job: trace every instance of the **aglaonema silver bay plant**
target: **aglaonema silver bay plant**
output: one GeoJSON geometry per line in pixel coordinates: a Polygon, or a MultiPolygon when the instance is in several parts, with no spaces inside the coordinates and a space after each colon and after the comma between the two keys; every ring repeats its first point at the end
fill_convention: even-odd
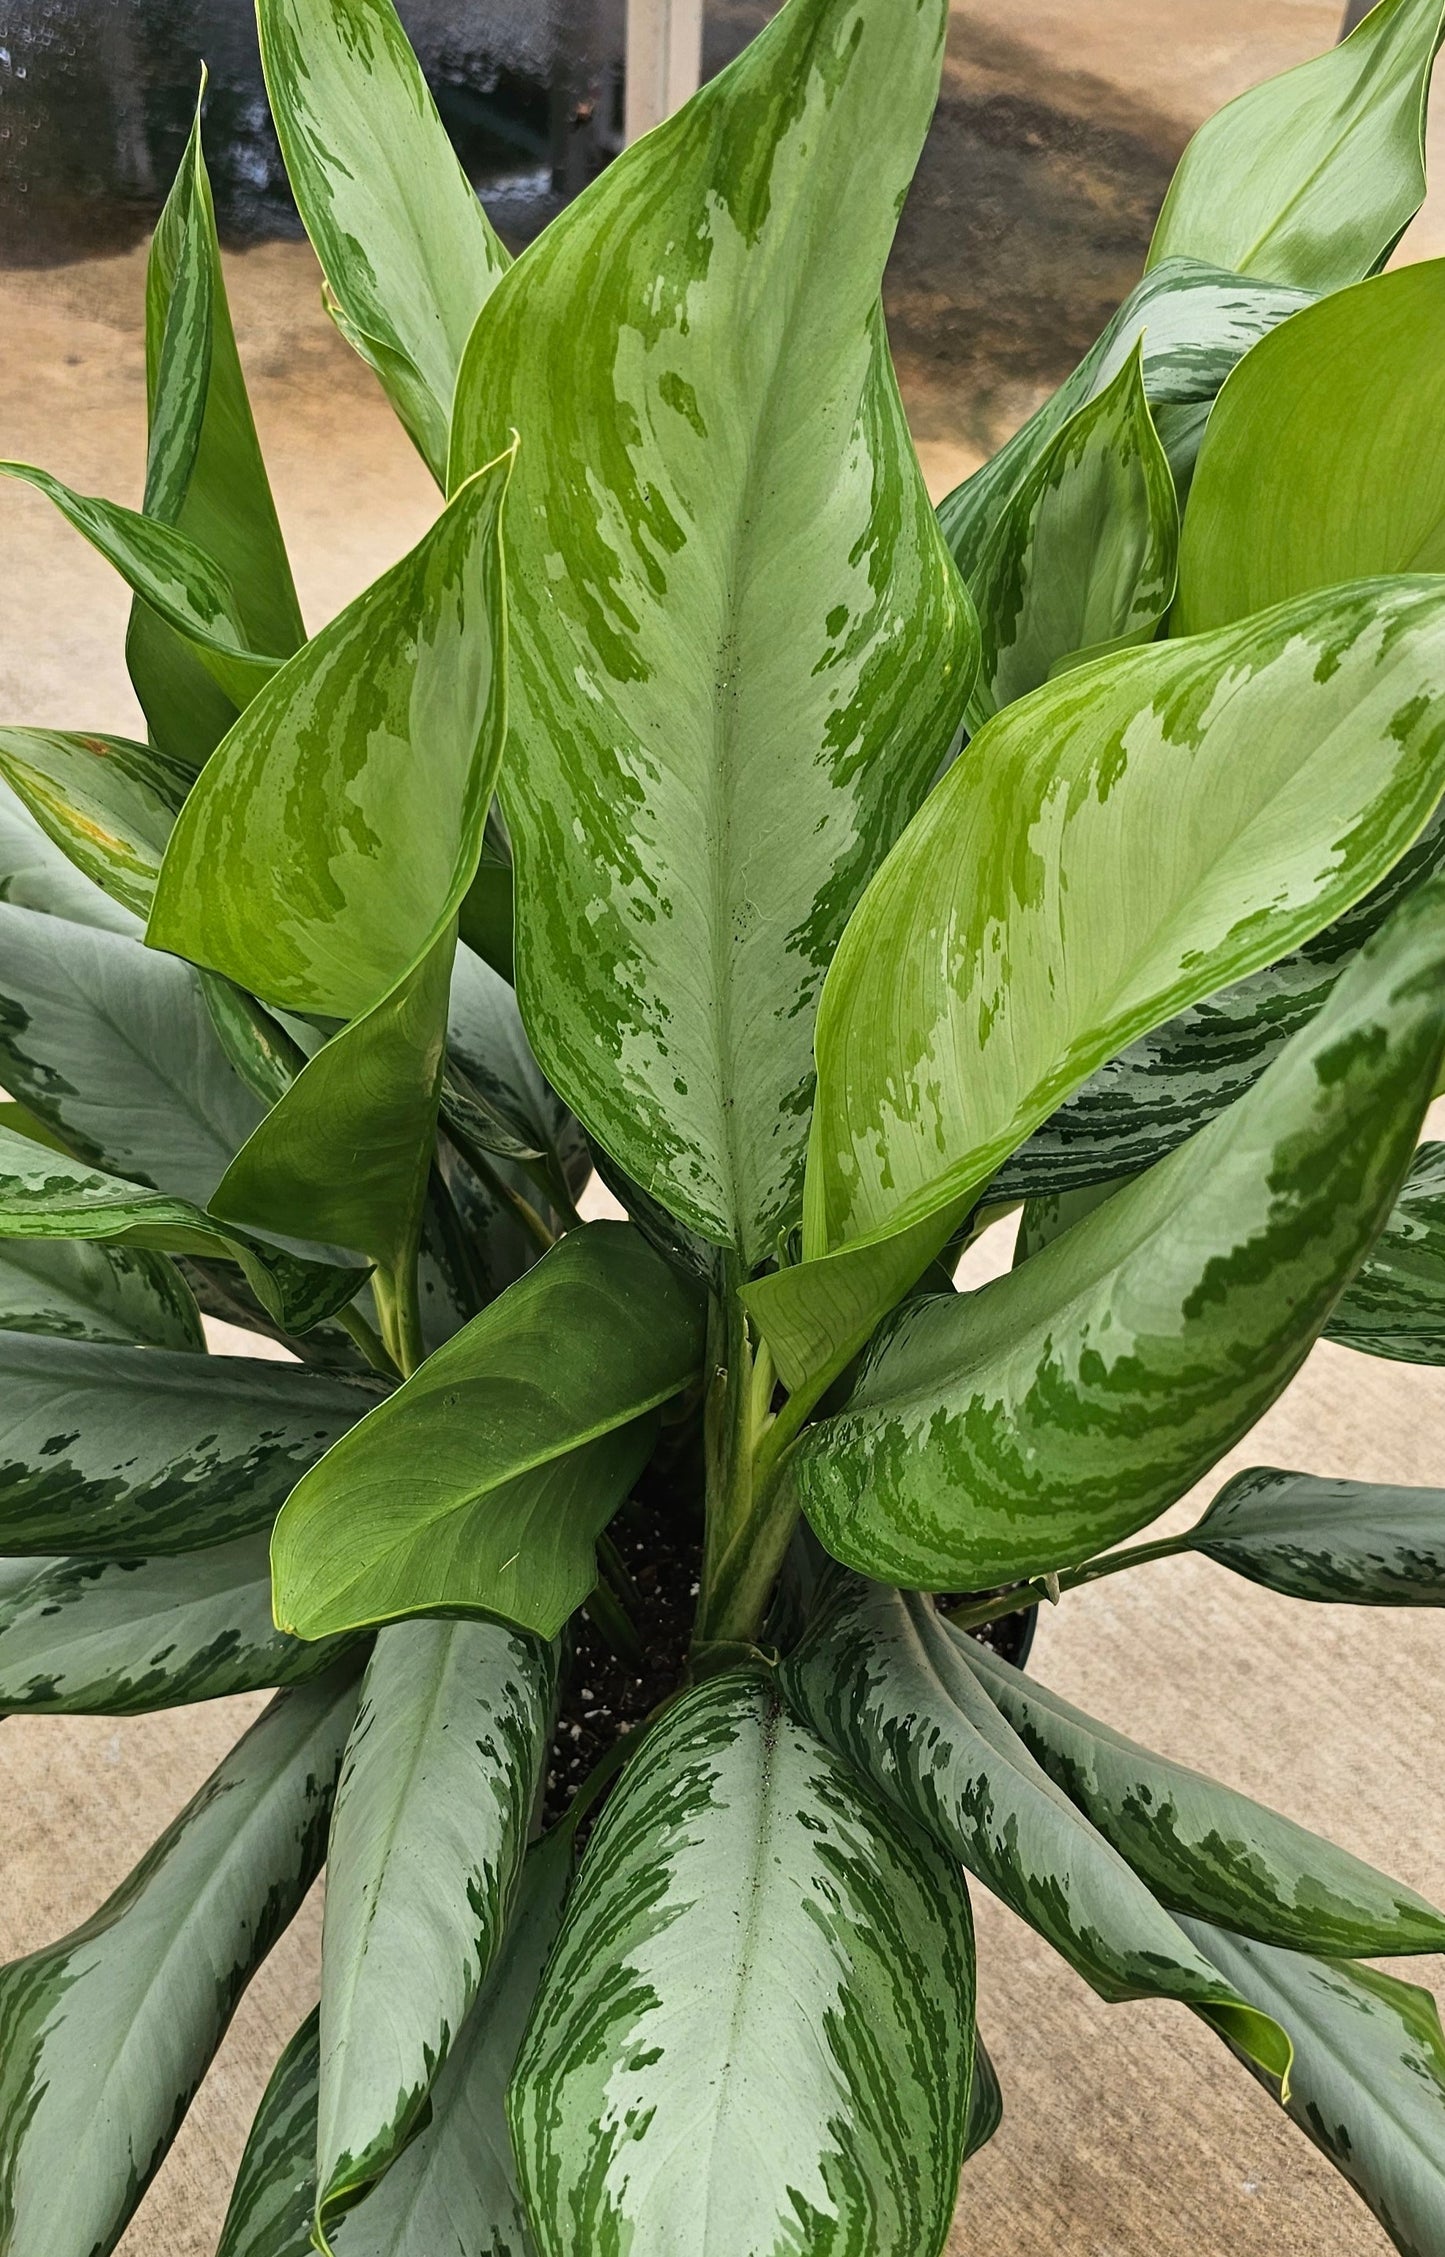
{"type": "Polygon", "coordinates": [[[1423,193],[1422,120],[1443,0],[1384,0],[1342,47],[1231,104],[1185,152],[1141,281],[1072,376],[935,514],[908,438],[879,305],[884,259],[940,85],[944,0],[790,0],[731,68],[618,160],[513,263],[453,158],[389,0],[260,0],[274,120],[337,325],[372,367],[440,488],[426,537],[316,635],[303,626],[232,339],[198,123],[153,242],[146,295],[150,450],[139,512],[17,464],[132,589],[128,658],[148,736],[0,731],[0,1371],[0,1707],[117,1715],[274,1687],[277,1697],[119,1891],[81,1929],[0,1972],[0,2247],[11,2257],[104,2257],[123,2232],[253,1971],[326,1862],[321,1995],[276,2068],[230,2198],[225,2257],[936,2257],[1003,2100],[976,2025],[968,1875],[999,1895],[1107,2000],[1170,1999],[1205,2021],[1327,2152],[1409,2257],[1445,2252],[1445,2041],[1427,1992],[1360,1962],[1441,1949],[1445,1916],[1339,1847],[1080,1713],[1020,1666],[1035,1602],[1184,1549],[1301,1602],[1428,1606],[1445,1601],[1445,1495],[1263,1465],[1228,1482],[1190,1533],[1138,1538],[1249,1432],[1321,1335],[1409,1362],[1445,1356],[1445,1167],[1419,1135],[1445,1047],[1445,261],[1384,270],[1423,193]],[[1014,1267],[975,1291],[954,1286],[962,1248],[1022,1204],[1014,1267]],[[293,1360],[208,1356],[203,1312],[283,1343],[293,1360]],[[594,1167],[629,1220],[580,1219],[594,1167]]]}

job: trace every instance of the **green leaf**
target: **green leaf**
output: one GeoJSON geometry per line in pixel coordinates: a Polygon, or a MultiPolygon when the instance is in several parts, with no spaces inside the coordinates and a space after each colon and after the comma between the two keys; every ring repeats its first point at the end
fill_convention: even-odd
{"type": "Polygon", "coordinates": [[[1332,1843],[1195,1770],[1158,1756],[1078,1710],[973,1640],[963,1648],[974,1673],[1036,1758],[1171,1911],[1229,1924],[1238,1931],[1289,1949],[1314,1949],[1345,1957],[1438,1952],[1445,1941],[1445,1917],[1411,1891],[1332,1843]]]}
{"type": "Polygon", "coordinates": [[[1070,418],[1015,489],[993,525],[969,582],[982,630],[982,658],[966,716],[971,729],[1099,645],[1149,642],[1173,596],[1179,520],[1173,479],[1148,408],[1141,342],[1109,385],[1070,418]]]}
{"type": "Polygon", "coordinates": [[[1374,277],[1310,307],[1254,350],[1225,386],[1204,440],[1183,527],[1173,631],[1181,634],[1219,626],[1289,597],[1361,577],[1445,569],[1445,375],[1435,346],[1445,320],[1445,259],[1374,277]]]}
{"type": "Polygon", "coordinates": [[[1252,975],[1203,999],[1137,1040],[1095,1072],[1006,1163],[989,1186],[989,1200],[1072,1192],[1152,1165],[1241,1096],[1290,1039],[1321,1008],[1340,973],[1399,903],[1427,877],[1445,867],[1445,813],[1438,809],[1415,844],[1396,862],[1388,877],[1352,908],[1303,945],[1252,975]]]}
{"type": "Polygon", "coordinates": [[[822,977],[852,906],[951,749],[976,657],[976,628],[930,512],[891,371],[877,294],[897,212],[939,90],[944,0],[796,0],[676,116],[622,154],[509,273],[477,326],[457,384],[453,477],[523,431],[508,536],[513,605],[512,740],[500,787],[516,861],[516,954],[521,1009],[542,1068],[599,1143],[641,1187],[700,1235],[762,1259],[797,1210],[813,1080],[812,1019],[822,977]],[[560,463],[586,462],[586,476],[558,478],[560,463]]]}
{"type": "Polygon", "coordinates": [[[347,1665],[317,1684],[279,1697],[105,1905],[69,1937],[0,1970],[0,2245],[55,2257],[108,2257],[162,2159],[251,1975],[298,1908],[323,1858],[333,1781],[355,1702],[354,1674],[347,1665]]]}
{"type": "Polygon", "coordinates": [[[1198,1923],[1190,1924],[1199,1944],[1248,1995],[1287,2022],[1295,2038],[1294,2065],[1284,2106],[1297,2125],[1356,2189],[1404,2257],[1430,2257],[1445,2244],[1445,2038],[1432,1994],[1379,1971],[1270,1949],[1198,1923]]]}
{"type": "Polygon", "coordinates": [[[351,1440],[296,1486],[278,1522],[273,1543],[277,1618],[305,1636],[425,1612],[490,1613],[551,1638],[594,1585],[594,1542],[651,1451],[655,1428],[645,1415],[687,1386],[703,1360],[702,1298],[628,1225],[599,1221],[568,1233],[539,1263],[433,1355],[351,1440]]]}
{"type": "Polygon", "coordinates": [[[1332,1479],[1267,1468],[1250,1468],[1226,1483],[1188,1538],[1188,1548],[1286,1596],[1323,1602],[1397,1606],[1445,1605],[1445,1491],[1332,1479]]]}
{"type": "Polygon", "coordinates": [[[461,939],[510,984],[515,984],[514,921],[514,876],[510,849],[496,820],[489,819],[478,869],[458,916],[461,939]]]}
{"type": "Polygon", "coordinates": [[[1445,587],[1422,579],[1367,583],[1303,599],[1214,634],[1122,654],[1052,683],[993,719],[949,772],[869,889],[831,965],[818,1020],[819,1092],[809,1160],[804,1249],[813,1262],[755,1284],[747,1298],[790,1388],[820,1369],[831,1377],[944,1242],[996,1167],[1090,1072],[1147,1029],[1306,940],[1376,884],[1422,829],[1445,783],[1445,708],[1436,691],[1445,636],[1445,587]]]}
{"type": "Polygon", "coordinates": [[[148,930],[149,942],[222,972],[269,1003],[351,1021],[307,1065],[236,1160],[216,1196],[217,1213],[362,1249],[395,1268],[415,1244],[435,1122],[454,921],[476,866],[505,730],[505,627],[498,525],[512,459],[507,455],[465,485],[421,542],[304,648],[254,701],[208,765],[171,833],[148,930]]]}
{"type": "Polygon", "coordinates": [[[0,901],[40,912],[48,916],[138,937],[142,927],[132,912],[110,899],[76,869],[11,791],[0,786],[0,901]]]}
{"type": "Polygon", "coordinates": [[[1326,1337],[1363,1352],[1408,1362],[1435,1365],[1445,1362],[1445,1143],[1422,1145],[1384,1229],[1364,1263],[1346,1287],[1325,1328],[1326,1337]]]}
{"type": "Polygon", "coordinates": [[[243,705],[278,668],[280,656],[257,652],[248,642],[233,587],[224,569],[189,536],[170,526],[103,499],[81,495],[39,468],[12,461],[0,461],[0,475],[16,477],[41,492],[116,570],[139,598],[182,638],[209,675],[235,705],[243,705]]]}
{"type": "Polygon", "coordinates": [[[27,1558],[0,1562],[0,1710],[27,1713],[124,1715],[308,1681],[332,1666],[341,1642],[307,1643],[276,1630],[271,1616],[268,1542],[263,1531],[203,1551],[139,1559],[27,1558]]]}
{"type": "Polygon", "coordinates": [[[974,2058],[969,2110],[963,2157],[965,2163],[992,2139],[1002,2123],[1004,2111],[1003,2095],[995,2067],[979,2033],[975,2030],[974,2058]]]}
{"type": "Polygon", "coordinates": [[[585,1141],[573,1116],[546,1082],[528,1042],[512,987],[491,965],[466,946],[459,946],[453,969],[447,1036],[449,1080],[443,1099],[443,1114],[461,1108],[474,1135],[485,1128],[496,1140],[485,1149],[520,1159],[530,1156],[542,1161],[568,1189],[577,1189],[591,1167],[585,1141]]]}
{"type": "Polygon", "coordinates": [[[391,0],[259,0],[258,14],[268,94],[293,193],[328,283],[336,325],[375,370],[403,423],[440,483],[443,479],[456,373],[476,316],[510,262],[453,151],[391,0]]]}
{"type": "Polygon", "coordinates": [[[939,504],[938,519],[964,578],[971,582],[995,531],[1021,486],[1031,477],[1069,420],[1116,382],[1136,352],[1140,357],[1146,397],[1153,408],[1177,479],[1187,485],[1197,441],[1197,419],[1206,414],[1230,371],[1259,339],[1310,302],[1310,294],[1233,273],[1190,259],[1170,258],[1142,278],[1079,365],[994,456],[939,504]],[[1170,418],[1185,419],[1189,443],[1181,450],[1170,438],[1170,418]]]}
{"type": "MultiPolygon", "coordinates": [[[[174,526],[221,566],[249,647],[284,659],[304,642],[305,632],[252,418],[231,324],[201,143],[199,104],[192,131],[153,239],[147,267],[146,328],[149,437],[144,514],[174,526]]],[[[187,640],[137,596],[125,652],[154,746],[194,773],[232,723],[246,683],[218,684],[187,640]]]]}
{"type": "Polygon", "coordinates": [[[341,1779],[331,1836],[322,1959],[317,2228],[323,2238],[398,2155],[420,2123],[434,2078],[447,2057],[499,1946],[524,1853],[552,1721],[556,1657],[536,1640],[495,1623],[418,1621],[382,1630],[370,1661],[341,1779]]]}
{"type": "Polygon", "coordinates": [[[97,1244],[6,1240],[0,1217],[0,1330],[121,1344],[142,1343],[171,1349],[204,1349],[204,1337],[195,1300],[174,1265],[155,1253],[97,1244]]]}
{"type": "Polygon", "coordinates": [[[0,1127],[0,1242],[89,1241],[159,1253],[215,1258],[238,1263],[263,1308],[284,1331],[301,1335],[346,1306],[366,1279],[362,1271],[305,1260],[213,1220],[198,1207],[88,1167],[31,1139],[0,1127]]]}
{"type": "Polygon", "coordinates": [[[981,1589],[1074,1564],[1125,1536],[1164,1510],[1244,1434],[1293,1375],[1391,1207],[1435,1081],[1445,1032],[1445,880],[1411,898],[1339,981],[1328,1004],[1231,1110],[1016,1269],[974,1293],[917,1300],[900,1311],[840,1411],[803,1433],[783,1472],[828,1550],[862,1572],[931,1589],[981,1589]]]}
{"type": "Polygon", "coordinates": [[[1108,2001],[1165,1996],[1187,2003],[1215,2026],[1230,2030],[1251,2054],[1280,2070],[1288,2063],[1288,2041],[1223,1982],[1124,1860],[1040,1766],[971,1671],[966,1655],[972,1643],[948,1626],[928,1599],[840,1576],[782,1674],[789,1700],[820,1736],[919,1823],[1042,1936],[1108,2001]]]}
{"type": "Polygon", "coordinates": [[[950,1859],[790,1717],[769,1678],[751,1669],[695,1686],[653,1728],[628,1766],[590,1841],[514,2076],[508,2103],[520,2177],[541,2257],[626,2249],[629,2257],[769,2257],[792,2246],[856,2257],[938,2257],[952,2217],[968,2114],[974,2038],[972,1930],[966,1891],[950,1859]]]}
{"type": "Polygon", "coordinates": [[[293,1482],[378,1399],[376,1386],[281,1364],[0,1334],[0,1376],[5,1384],[0,1426],[0,1552],[143,1560],[157,1552],[196,1551],[269,1526],[293,1482]]]}
{"type": "MultiPolygon", "coordinates": [[[[330,2229],[334,2257],[468,2257],[535,2257],[519,2196],[504,2109],[505,2090],[544,1963],[557,1934],[570,1869],[569,1840],[555,1833],[530,1851],[501,1950],[432,2088],[430,2119],[365,2199],[330,2229]]],[[[310,2257],[316,2178],[315,2157],[319,2064],[318,2016],[311,2014],[284,2053],[262,2102],[240,2168],[217,2257],[310,2257]]]]}
{"type": "Polygon", "coordinates": [[[1149,265],[1180,254],[1323,293],[1357,281],[1382,265],[1425,197],[1424,120],[1432,66],[1442,29],[1442,0],[1381,0],[1352,36],[1331,51],[1251,89],[1209,119],[1190,141],[1171,185],[1151,243],[1149,265]]]}
{"type": "Polygon", "coordinates": [[[48,836],[85,875],[126,908],[143,918],[148,912],[165,843],[190,783],[189,772],[164,754],[121,738],[25,729],[0,729],[0,772],[48,836]]]}

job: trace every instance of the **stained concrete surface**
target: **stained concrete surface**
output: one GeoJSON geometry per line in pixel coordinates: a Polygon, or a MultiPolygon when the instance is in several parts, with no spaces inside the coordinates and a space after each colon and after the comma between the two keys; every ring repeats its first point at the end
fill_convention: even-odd
{"type": "MultiPolygon", "coordinates": [[[[955,16],[944,114],[925,159],[889,287],[906,394],[932,481],[943,491],[1068,364],[1134,276],[1169,162],[1198,117],[1240,86],[1325,44],[1334,26],[1334,0],[1097,0],[1086,21],[1062,0],[973,0],[955,16]]],[[[1388,2242],[1346,2188],[1200,2024],[1173,2007],[1104,2007],[1007,1912],[977,1889],[982,2025],[1006,2092],[1004,2128],[965,2174],[953,2257],[1384,2257],[1388,2242]]],[[[1046,1681],[1102,1718],[1315,1826],[1438,1900],[1445,1895],[1445,1837],[1435,1756],[1445,1728],[1445,1634],[1438,1615],[1292,1606],[1201,1562],[1178,1561],[1077,1593],[1041,1624],[1033,1666],[1046,1681]]],[[[309,622],[318,625],[421,532],[436,505],[428,481],[370,381],[323,320],[305,247],[273,243],[227,261],[241,347],[309,622]]],[[[264,1704],[244,1699],[138,1720],[9,1719],[0,1733],[0,1809],[4,1814],[0,1957],[35,1949],[91,1913],[264,1704]]],[[[0,277],[0,453],[42,462],[83,489],[135,500],[142,469],[141,253],[0,277]]],[[[0,719],[127,730],[139,722],[120,660],[125,601],[111,573],[27,491],[0,487],[6,598],[0,625],[0,719]]],[[[213,2250],[231,2173],[274,2055],[314,1999],[320,1915],[314,1898],[253,1984],[174,2149],[121,2246],[122,2257],[204,2257],[213,2250]]],[[[1324,1345],[1275,1409],[1190,1501],[1248,1462],[1432,1485],[1441,1481],[1445,1373],[1390,1366],[1324,1345]]],[[[977,1276],[1007,1260],[1003,1230],[971,1256],[977,1276]]],[[[1429,210],[1404,253],[1441,247],[1429,210]]],[[[1400,1971],[1435,1979],[1436,1961],[1400,1971]]]]}

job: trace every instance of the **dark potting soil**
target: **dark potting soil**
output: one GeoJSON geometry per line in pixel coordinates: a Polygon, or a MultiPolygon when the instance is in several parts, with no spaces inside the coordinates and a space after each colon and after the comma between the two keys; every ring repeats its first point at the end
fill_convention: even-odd
{"type": "MultiPolygon", "coordinates": [[[[621,1567],[636,1591],[631,1606],[643,1629],[642,1660],[619,1655],[586,1612],[573,1617],[563,1699],[551,1751],[544,1806],[545,1825],[559,1821],[594,1768],[619,1739],[635,1730],[678,1686],[684,1673],[698,1591],[701,1562],[701,1519],[680,1512],[672,1499],[639,1499],[612,1523],[608,1533],[621,1567]]],[[[1003,1617],[970,1633],[1005,1659],[1019,1664],[1026,1654],[1034,1615],[1032,1610],[1003,1617]]],[[[584,1837],[596,1812],[590,1811],[578,1834],[584,1837]]]]}

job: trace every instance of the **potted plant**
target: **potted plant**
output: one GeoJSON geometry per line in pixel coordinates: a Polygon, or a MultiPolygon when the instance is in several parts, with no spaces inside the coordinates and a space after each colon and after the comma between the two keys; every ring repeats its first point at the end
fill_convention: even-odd
{"type": "Polygon", "coordinates": [[[975,2022],[968,1873],[1002,1896],[1108,1999],[1171,1998],[1213,2027],[1354,2183],[1403,2252],[1445,2249],[1445,2042],[1427,1993],[1361,1963],[1445,1943],[1445,1915],[1326,1841],[1079,1713],[980,1636],[1076,1586],[1186,1547],[1302,1601],[1434,1605],[1445,1596],[1443,1496],[1262,1468],[1230,1483],[1190,1534],[1131,1543],[1248,1431],[1324,1332],[1369,1353],[1438,1360],[1445,1314],[1440,1152],[1416,1145],[1445,1051],[1444,266],[1381,269],[1422,195],[1421,124],[1442,0],[1384,0],[1339,50],[1233,103],[1185,153],[1141,283],[1071,378],[936,514],[928,507],[890,366],[878,284],[939,84],[943,0],[791,0],[736,64],[614,165],[513,265],[453,159],[389,0],[260,0],[272,111],[337,324],[373,367],[442,489],[421,543],[312,638],[302,625],[234,350],[197,127],[155,238],[147,290],[150,440],[143,510],[83,496],[20,464],[134,590],[128,654],[149,740],[4,730],[0,1190],[7,1453],[0,1506],[0,1707],[116,1714],[273,1686],[278,1697],[112,1900],[75,1934],[0,1972],[0,2246],[20,2257],[94,2257],[117,2242],[258,1962],[327,1861],[321,2000],[278,2065],[234,2186],[223,2255],[562,2257],[938,2257],[965,2167],[1002,2105],[975,2022]],[[1022,1201],[1013,1270],[957,1292],[961,1249],[1022,1201]],[[203,1310],[285,1343],[292,1363],[205,1356],[203,1310]],[[630,1219],[582,1221],[576,1204],[595,1165],[630,1219]]]}

